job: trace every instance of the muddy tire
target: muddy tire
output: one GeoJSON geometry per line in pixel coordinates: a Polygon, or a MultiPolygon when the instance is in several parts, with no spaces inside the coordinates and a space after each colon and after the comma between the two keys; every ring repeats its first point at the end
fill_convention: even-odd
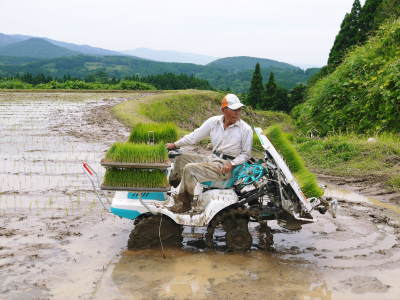
{"type": "Polygon", "coordinates": [[[269,251],[273,249],[272,247],[274,242],[273,239],[273,235],[270,227],[268,226],[266,221],[261,221],[259,226],[258,229],[258,233],[259,243],[258,247],[261,249],[269,251]]]}
{"type": "Polygon", "coordinates": [[[241,252],[249,250],[252,244],[252,237],[249,232],[250,231],[241,228],[235,228],[226,233],[226,243],[227,249],[228,251],[241,252]]]}
{"type": "Polygon", "coordinates": [[[241,228],[239,229],[247,230],[248,228],[248,224],[249,220],[248,216],[244,215],[234,214],[229,214],[225,216],[223,216],[222,225],[225,232],[228,232],[236,228],[241,228]]]}
{"type": "Polygon", "coordinates": [[[216,216],[213,219],[208,226],[206,235],[205,235],[207,247],[212,248],[214,247],[214,233],[217,226],[221,225],[226,234],[225,233],[226,250],[230,251],[239,252],[245,251],[249,249],[252,245],[252,237],[248,229],[248,225],[250,218],[250,216],[247,210],[240,208],[235,208],[227,210],[216,216]]]}
{"type": "Polygon", "coordinates": [[[180,247],[182,242],[182,233],[183,227],[174,222],[173,220],[168,217],[164,215],[152,215],[141,219],[135,226],[130,234],[128,242],[128,249],[134,249],[157,248],[161,246],[160,241],[160,237],[163,246],[180,247]],[[159,226],[161,221],[161,227],[159,226]]]}

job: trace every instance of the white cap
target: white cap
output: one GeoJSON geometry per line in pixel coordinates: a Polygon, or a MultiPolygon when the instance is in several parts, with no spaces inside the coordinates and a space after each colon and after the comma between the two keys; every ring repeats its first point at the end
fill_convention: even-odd
{"type": "Polygon", "coordinates": [[[239,98],[236,95],[232,94],[228,94],[222,99],[221,104],[221,108],[227,107],[233,110],[236,110],[245,105],[241,103],[239,98]]]}

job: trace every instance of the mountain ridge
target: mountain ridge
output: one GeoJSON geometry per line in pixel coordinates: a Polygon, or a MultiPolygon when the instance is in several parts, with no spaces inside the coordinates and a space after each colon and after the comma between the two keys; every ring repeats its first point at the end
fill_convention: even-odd
{"type": "Polygon", "coordinates": [[[44,58],[53,58],[67,56],[73,56],[79,54],[79,53],[65,48],[57,46],[43,39],[39,38],[30,38],[17,42],[9,44],[0,48],[0,55],[5,56],[23,57],[44,58]]]}

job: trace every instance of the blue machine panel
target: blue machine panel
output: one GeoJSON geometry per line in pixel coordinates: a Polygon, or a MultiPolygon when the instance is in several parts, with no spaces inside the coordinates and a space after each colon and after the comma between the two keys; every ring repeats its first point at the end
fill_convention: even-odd
{"type": "MultiPolygon", "coordinates": [[[[167,198],[164,192],[144,192],[142,193],[141,193],[143,201],[144,200],[148,200],[165,201],[167,198]]],[[[129,192],[128,195],[128,199],[139,199],[139,193],[135,192],[129,192]]]]}
{"type": "Polygon", "coordinates": [[[115,214],[116,215],[121,217],[130,219],[134,219],[140,215],[141,214],[139,211],[133,210],[120,209],[111,207],[111,213],[115,214]]]}

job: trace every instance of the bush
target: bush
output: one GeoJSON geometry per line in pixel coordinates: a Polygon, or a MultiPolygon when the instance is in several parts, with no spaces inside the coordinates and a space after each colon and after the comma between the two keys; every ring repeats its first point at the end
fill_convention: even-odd
{"type": "Polygon", "coordinates": [[[32,85],[28,83],[23,82],[19,80],[1,80],[0,83],[0,89],[31,89],[32,87],[32,85]]]}
{"type": "Polygon", "coordinates": [[[156,88],[152,85],[148,83],[139,82],[133,81],[123,80],[117,85],[118,89],[127,90],[155,90],[156,88]]]}

